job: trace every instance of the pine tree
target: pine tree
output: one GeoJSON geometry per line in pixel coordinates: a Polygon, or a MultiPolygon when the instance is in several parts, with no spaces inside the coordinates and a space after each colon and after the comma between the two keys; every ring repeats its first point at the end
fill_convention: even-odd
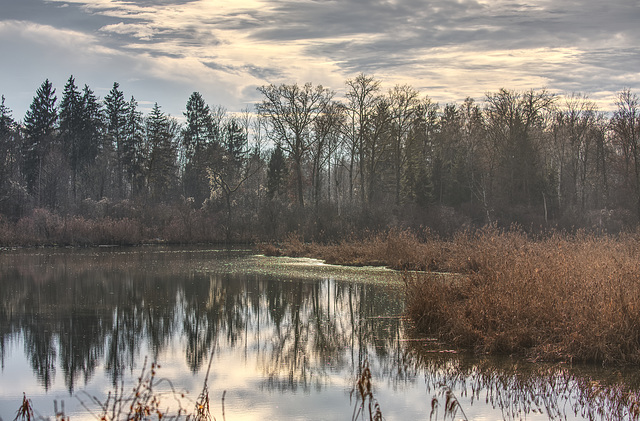
{"type": "Polygon", "coordinates": [[[20,171],[19,167],[21,154],[20,151],[20,135],[18,127],[12,116],[12,112],[9,108],[5,106],[5,98],[2,94],[0,106],[0,213],[4,213],[13,216],[17,216],[20,207],[24,205],[20,199],[13,197],[20,191],[20,171]]]}
{"type": "Polygon", "coordinates": [[[77,200],[78,180],[79,173],[88,165],[94,162],[99,150],[102,121],[102,113],[100,105],[91,89],[86,84],[81,93],[77,87],[72,75],[66,83],[60,107],[59,121],[60,137],[63,149],[67,156],[71,173],[71,187],[74,200],[77,200]]]}
{"type": "Polygon", "coordinates": [[[144,129],[142,113],[137,109],[138,105],[133,96],[132,96],[127,106],[127,113],[125,123],[124,136],[121,154],[121,158],[124,171],[127,177],[131,190],[131,194],[135,195],[143,190],[144,182],[144,164],[146,157],[144,146],[144,129]]]}
{"type": "Polygon", "coordinates": [[[115,152],[115,165],[111,165],[117,168],[115,172],[115,188],[119,198],[125,198],[124,185],[125,178],[124,163],[124,156],[126,132],[126,125],[128,109],[128,105],[124,98],[123,92],[119,90],[119,84],[115,81],[108,95],[104,97],[105,117],[105,139],[104,148],[109,149],[115,152]]]}
{"type": "Polygon", "coordinates": [[[82,165],[90,165],[95,159],[103,145],[103,136],[104,116],[102,107],[94,93],[86,84],[83,89],[82,104],[82,123],[81,130],[82,138],[80,152],[80,161],[82,165]]]}
{"type": "Polygon", "coordinates": [[[233,167],[238,167],[247,153],[247,136],[244,130],[235,118],[231,118],[226,125],[225,129],[224,144],[225,151],[227,154],[233,167]]]}
{"type": "MultiPolygon", "coordinates": [[[[0,106],[0,150],[7,153],[12,149],[12,145],[15,139],[17,132],[17,125],[12,116],[12,112],[5,104],[5,96],[2,94],[0,106]]],[[[0,167],[1,172],[5,166],[5,165],[0,167]]],[[[4,163],[4,161],[0,161],[0,163],[4,163]]]]}
{"type": "Polygon", "coordinates": [[[279,197],[283,193],[286,186],[286,180],[288,176],[288,171],[283,150],[280,144],[277,143],[271,154],[268,164],[267,175],[267,195],[270,199],[279,197]]]}
{"type": "Polygon", "coordinates": [[[162,200],[170,190],[176,178],[176,149],[173,140],[177,124],[161,111],[159,106],[156,102],[153,108],[146,120],[146,140],[149,156],[146,164],[147,176],[147,185],[152,198],[156,201],[162,200]]]}
{"type": "Polygon", "coordinates": [[[25,141],[23,144],[23,172],[26,179],[28,192],[36,197],[36,204],[40,206],[40,187],[42,179],[42,167],[45,156],[53,145],[56,139],[56,124],[58,116],[56,105],[57,98],[51,82],[47,78],[36,92],[36,94],[25,116],[25,141]]]}
{"type": "Polygon", "coordinates": [[[195,205],[199,207],[210,195],[210,191],[207,172],[207,168],[211,166],[218,147],[218,129],[214,121],[209,107],[198,92],[194,92],[189,98],[184,115],[187,119],[186,124],[181,134],[181,139],[185,155],[183,179],[183,187],[185,196],[193,198],[195,205]]]}
{"type": "Polygon", "coordinates": [[[62,146],[68,158],[72,177],[71,184],[74,199],[77,191],[76,182],[80,159],[79,158],[81,144],[82,128],[82,99],[81,94],[76,85],[72,75],[68,80],[65,86],[60,106],[59,119],[59,135],[62,146]]]}
{"type": "Polygon", "coordinates": [[[182,141],[188,161],[193,159],[195,154],[200,152],[216,137],[212,118],[210,108],[205,102],[201,94],[194,91],[188,100],[184,114],[187,120],[185,127],[182,132],[182,141]]]}
{"type": "Polygon", "coordinates": [[[88,193],[87,194],[91,193],[97,200],[103,198],[110,185],[111,176],[110,175],[111,170],[102,159],[99,166],[97,159],[99,155],[107,155],[111,152],[109,145],[105,145],[103,130],[105,124],[104,119],[104,114],[102,106],[91,89],[85,84],[82,94],[82,101],[79,151],[78,156],[78,172],[83,175],[92,175],[80,177],[79,187],[88,193]]]}

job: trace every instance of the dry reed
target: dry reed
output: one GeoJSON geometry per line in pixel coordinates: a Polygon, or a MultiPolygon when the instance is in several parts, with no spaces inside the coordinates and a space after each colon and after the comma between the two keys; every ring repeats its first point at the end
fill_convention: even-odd
{"type": "MultiPolygon", "coordinates": [[[[486,227],[480,230],[460,232],[449,240],[438,239],[427,232],[420,235],[406,231],[394,230],[355,241],[345,241],[334,245],[305,244],[296,238],[293,242],[296,255],[319,257],[330,263],[355,265],[374,264],[405,270],[407,312],[419,330],[445,340],[454,345],[481,353],[510,354],[517,353],[536,359],[625,364],[640,364],[640,234],[632,233],[615,236],[589,234],[585,232],[570,234],[555,232],[533,238],[518,229],[500,230],[494,227],[486,227]]],[[[289,245],[285,242],[279,253],[287,254],[289,245]]]]}
{"type": "Polygon", "coordinates": [[[477,233],[460,236],[451,245],[450,267],[457,270],[462,276],[451,277],[413,273],[405,274],[408,313],[422,330],[431,332],[459,346],[489,353],[523,353],[533,358],[623,364],[640,362],[640,297],[636,294],[640,287],[639,237],[629,235],[620,237],[596,236],[580,233],[573,235],[553,234],[533,241],[520,232],[503,232],[487,229],[477,233]]]}
{"type": "Polygon", "coordinates": [[[383,417],[380,405],[375,398],[373,393],[372,376],[368,361],[366,359],[360,368],[360,373],[350,394],[351,400],[355,394],[354,411],[352,417],[352,421],[357,420],[360,416],[363,420],[368,411],[369,421],[382,421],[383,417]]]}

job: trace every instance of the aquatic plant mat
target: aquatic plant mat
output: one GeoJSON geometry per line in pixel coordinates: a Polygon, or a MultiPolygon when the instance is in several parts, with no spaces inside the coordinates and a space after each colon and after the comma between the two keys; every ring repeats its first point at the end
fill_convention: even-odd
{"type": "Polygon", "coordinates": [[[438,239],[427,232],[419,235],[405,231],[395,231],[331,245],[305,244],[293,236],[277,251],[284,254],[315,256],[332,263],[361,265],[366,264],[384,265],[404,271],[407,313],[419,331],[442,340],[458,348],[474,350],[479,353],[510,354],[517,353],[535,360],[554,360],[616,364],[640,364],[640,234],[633,233],[614,236],[589,234],[582,232],[573,234],[553,233],[532,237],[519,230],[504,230],[488,227],[475,231],[464,231],[447,240],[438,239]]]}

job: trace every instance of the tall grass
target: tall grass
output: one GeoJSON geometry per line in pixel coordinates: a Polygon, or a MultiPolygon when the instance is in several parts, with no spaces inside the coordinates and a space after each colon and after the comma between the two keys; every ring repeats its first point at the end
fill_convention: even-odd
{"type": "Polygon", "coordinates": [[[408,313],[421,331],[430,332],[459,346],[489,353],[522,353],[534,358],[637,365],[640,361],[640,242],[639,236],[599,237],[582,233],[571,235],[553,234],[533,241],[520,232],[500,232],[487,228],[477,233],[460,235],[451,246],[450,266],[457,269],[462,275],[451,277],[429,273],[405,273],[408,313]]]}
{"type": "Polygon", "coordinates": [[[476,231],[464,231],[445,241],[428,233],[417,234],[398,230],[369,236],[363,240],[343,242],[331,245],[303,244],[296,238],[283,245],[281,252],[285,254],[292,243],[298,255],[311,255],[336,264],[380,264],[405,271],[406,305],[407,313],[419,330],[461,348],[473,350],[479,353],[520,354],[535,359],[592,362],[615,364],[640,364],[640,234],[594,235],[583,232],[571,234],[555,232],[533,238],[517,229],[503,231],[490,226],[476,231]]]}

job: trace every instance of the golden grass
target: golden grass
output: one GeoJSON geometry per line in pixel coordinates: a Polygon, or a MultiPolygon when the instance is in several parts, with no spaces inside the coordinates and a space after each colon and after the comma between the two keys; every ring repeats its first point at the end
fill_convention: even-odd
{"type": "MultiPolygon", "coordinates": [[[[640,364],[640,235],[596,236],[582,232],[575,234],[554,233],[532,239],[520,230],[502,231],[489,227],[473,232],[462,232],[447,241],[425,235],[419,239],[417,235],[404,231],[395,231],[371,236],[364,240],[329,245],[303,244],[296,239],[294,244],[297,255],[311,255],[338,264],[381,264],[405,271],[407,313],[420,331],[430,334],[461,348],[472,349],[478,353],[523,354],[535,359],[577,361],[622,364],[640,364]]],[[[287,244],[281,252],[287,255],[287,244]]]]}

